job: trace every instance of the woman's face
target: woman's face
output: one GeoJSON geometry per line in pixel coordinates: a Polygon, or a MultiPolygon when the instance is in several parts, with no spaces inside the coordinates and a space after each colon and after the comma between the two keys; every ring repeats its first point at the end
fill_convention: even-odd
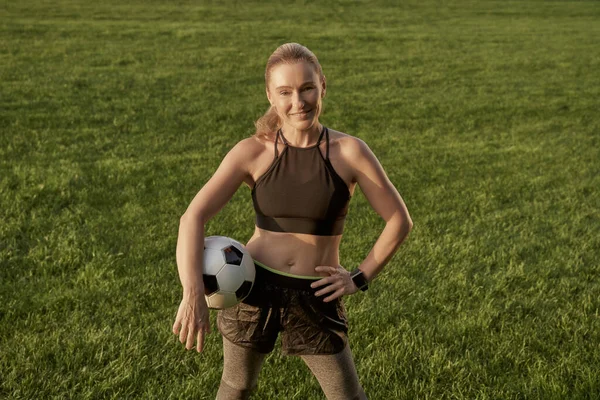
{"type": "Polygon", "coordinates": [[[321,81],[318,73],[313,65],[305,61],[292,64],[281,64],[274,67],[271,71],[270,81],[267,90],[267,95],[271,103],[276,109],[285,129],[285,126],[299,130],[308,130],[317,122],[321,109],[321,101],[325,88],[325,83],[321,81]]]}

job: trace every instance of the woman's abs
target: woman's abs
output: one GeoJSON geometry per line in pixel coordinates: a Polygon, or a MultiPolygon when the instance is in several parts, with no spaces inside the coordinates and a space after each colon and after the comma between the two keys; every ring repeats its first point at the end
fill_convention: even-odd
{"type": "Polygon", "coordinates": [[[339,262],[339,246],[341,239],[341,235],[335,236],[319,236],[304,234],[272,232],[255,227],[255,232],[246,245],[248,250],[253,258],[271,268],[290,274],[306,276],[316,276],[323,275],[315,271],[315,267],[319,265],[326,265],[337,266],[339,262]]]}

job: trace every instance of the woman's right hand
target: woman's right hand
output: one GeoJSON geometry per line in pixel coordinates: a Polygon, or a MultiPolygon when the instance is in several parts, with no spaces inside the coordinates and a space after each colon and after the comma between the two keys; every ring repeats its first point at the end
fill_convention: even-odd
{"type": "Polygon", "coordinates": [[[184,344],[187,350],[194,348],[194,341],[198,342],[196,347],[198,352],[202,352],[204,345],[205,333],[207,334],[211,332],[209,317],[209,312],[204,293],[196,294],[189,294],[184,292],[183,298],[180,304],[177,314],[175,322],[173,326],[173,333],[179,336],[179,341],[184,344]]]}

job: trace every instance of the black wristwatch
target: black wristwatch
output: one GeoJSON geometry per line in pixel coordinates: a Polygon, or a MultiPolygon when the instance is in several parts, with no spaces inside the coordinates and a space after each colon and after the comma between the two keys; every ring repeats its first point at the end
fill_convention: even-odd
{"type": "Polygon", "coordinates": [[[368,288],[368,282],[364,275],[363,271],[357,268],[350,273],[350,275],[355,285],[362,291],[366,291],[368,288]]]}

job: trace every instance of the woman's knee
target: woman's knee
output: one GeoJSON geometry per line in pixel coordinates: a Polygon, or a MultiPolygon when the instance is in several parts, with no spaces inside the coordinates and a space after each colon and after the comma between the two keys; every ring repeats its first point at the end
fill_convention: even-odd
{"type": "Polygon", "coordinates": [[[245,389],[241,389],[233,387],[228,383],[222,379],[217,393],[216,400],[245,400],[249,399],[251,394],[255,387],[245,389]]]}

